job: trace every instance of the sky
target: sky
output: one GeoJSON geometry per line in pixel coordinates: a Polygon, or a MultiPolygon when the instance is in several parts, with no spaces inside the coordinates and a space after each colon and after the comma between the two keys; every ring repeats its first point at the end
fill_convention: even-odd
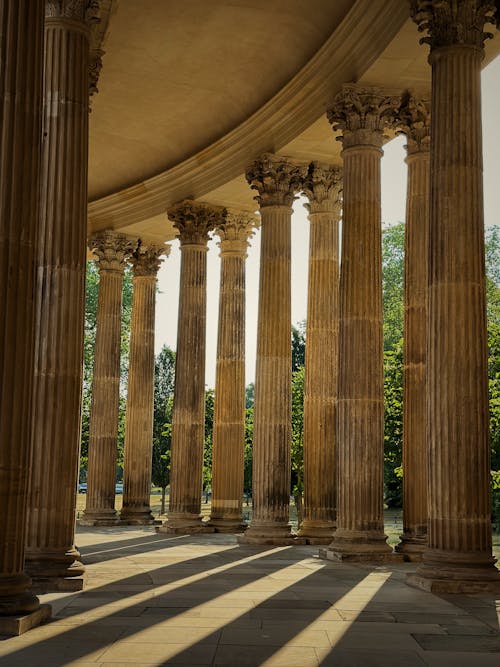
{"type": "MultiPolygon", "coordinates": [[[[500,57],[491,62],[482,72],[484,182],[485,225],[489,226],[499,223],[500,201],[500,176],[499,172],[500,138],[500,125],[498,121],[500,106],[500,57]]],[[[178,241],[173,241],[170,255],[164,262],[158,274],[159,293],[157,297],[156,314],[155,348],[157,354],[165,343],[175,351],[177,344],[177,316],[179,293],[180,265],[180,254],[178,241]]],[[[382,219],[384,226],[404,221],[407,172],[405,162],[404,137],[398,137],[384,146],[384,155],[382,159],[382,219]]],[[[302,197],[294,203],[292,219],[292,324],[298,323],[306,318],[307,306],[307,281],[309,232],[307,216],[302,197]]],[[[246,384],[254,381],[256,345],[260,244],[260,232],[256,230],[249,249],[247,262],[246,311],[246,384]]],[[[220,264],[217,239],[209,241],[207,260],[207,329],[206,386],[213,389],[215,382],[220,264]]]]}

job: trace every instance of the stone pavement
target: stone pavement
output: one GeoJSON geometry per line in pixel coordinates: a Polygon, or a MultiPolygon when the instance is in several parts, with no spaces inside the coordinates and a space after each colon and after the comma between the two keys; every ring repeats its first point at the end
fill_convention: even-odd
{"type": "Polygon", "coordinates": [[[317,559],[317,547],[308,546],[255,548],[238,546],[234,536],[221,534],[189,537],[155,534],[152,528],[118,527],[102,529],[79,529],[77,541],[88,569],[84,592],[40,596],[42,601],[54,604],[54,620],[22,636],[0,640],[0,667],[60,667],[64,666],[97,667],[183,665],[335,667],[484,667],[500,665],[500,638],[498,612],[500,601],[484,595],[440,597],[411,588],[404,583],[406,573],[415,569],[412,563],[379,567],[330,563],[317,559]]]}

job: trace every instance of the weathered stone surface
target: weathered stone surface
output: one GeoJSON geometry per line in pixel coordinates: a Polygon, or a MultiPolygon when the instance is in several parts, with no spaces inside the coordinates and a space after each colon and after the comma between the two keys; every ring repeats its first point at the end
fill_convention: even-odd
{"type": "Polygon", "coordinates": [[[291,413],[291,218],[291,204],[305,174],[305,169],[276,156],[266,155],[247,170],[247,180],[258,193],[262,223],[256,374],[253,455],[253,518],[245,534],[239,538],[241,543],[289,544],[292,537],[289,520],[291,413]]]}
{"type": "Polygon", "coordinates": [[[338,370],[339,222],[341,212],[342,168],[312,163],[304,181],[303,190],[309,200],[310,240],[304,394],[304,429],[303,438],[304,460],[304,517],[299,533],[310,544],[330,544],[335,526],[336,488],[336,467],[335,463],[336,445],[336,415],[338,370]]]}
{"type": "Polygon", "coordinates": [[[44,73],[44,133],[42,164],[41,210],[37,263],[35,376],[33,415],[33,450],[28,501],[28,518],[26,552],[26,571],[47,590],[54,578],[54,590],[59,590],[62,577],[77,578],[73,586],[80,588],[84,569],[74,543],[77,480],[80,448],[82,367],[84,322],[87,221],[88,87],[89,36],[84,7],[73,6],[74,13],[68,16],[69,3],[62,3],[58,12],[46,2],[44,73]]]}
{"type": "Polygon", "coordinates": [[[206,252],[209,232],[223,220],[226,210],[190,200],[185,200],[167,211],[179,231],[182,258],[181,263],[180,293],[176,361],[176,375],[172,431],[170,484],[171,488],[168,518],[158,531],[189,534],[207,529],[201,523],[201,505],[205,402],[206,297],[206,252]]]}
{"type": "Polygon", "coordinates": [[[133,297],[131,327],[125,437],[123,505],[120,514],[120,520],[125,523],[136,525],[153,523],[150,505],[153,423],[155,303],[156,295],[157,274],[163,254],[167,256],[171,247],[141,242],[130,258],[133,269],[133,297]]]}
{"type": "Polygon", "coordinates": [[[431,46],[429,61],[432,67],[431,115],[432,119],[429,252],[429,331],[428,384],[429,498],[428,549],[424,552],[422,565],[408,582],[434,592],[500,591],[500,576],[492,556],[489,479],[490,461],[485,287],[480,68],[483,55],[484,27],[494,3],[479,0],[465,3],[443,2],[412,2],[412,13],[431,46]],[[450,116],[450,98],[456,111],[450,116]]]}
{"type": "MultiPolygon", "coordinates": [[[[35,612],[38,619],[39,600],[28,590],[31,582],[23,572],[24,564],[27,497],[31,443],[31,419],[35,339],[34,297],[36,290],[36,245],[39,222],[39,176],[41,145],[44,1],[39,0],[2,1],[0,26],[1,64],[0,89],[2,127],[0,138],[0,272],[0,505],[2,512],[0,523],[0,618],[35,612]]],[[[4,626],[12,622],[5,619],[4,626]]]]}
{"type": "Polygon", "coordinates": [[[100,275],[94,362],[87,479],[88,486],[85,511],[80,523],[84,525],[111,525],[118,520],[115,508],[115,493],[118,423],[120,368],[120,349],[123,273],[126,261],[137,246],[137,241],[119,233],[108,230],[92,236],[88,244],[97,256],[100,275]]]}
{"type": "Polygon", "coordinates": [[[343,146],[343,229],[340,292],[338,415],[337,419],[338,481],[337,529],[328,551],[329,555],[335,553],[337,558],[384,559],[392,550],[386,543],[383,525],[383,459],[384,437],[383,368],[381,224],[380,193],[380,162],[384,127],[392,118],[399,101],[378,89],[345,86],[327,115],[335,130],[341,130],[343,146]]]}
{"type": "Polygon", "coordinates": [[[218,532],[239,532],[245,529],[242,514],[245,432],[245,263],[249,239],[256,224],[255,216],[242,213],[228,212],[226,220],[215,229],[220,238],[221,261],[218,333],[212,466],[212,506],[209,524],[218,532]]]}

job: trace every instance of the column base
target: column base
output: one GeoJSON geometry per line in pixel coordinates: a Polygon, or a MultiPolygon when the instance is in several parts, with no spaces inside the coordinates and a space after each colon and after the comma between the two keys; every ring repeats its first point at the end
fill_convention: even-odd
{"type": "Polygon", "coordinates": [[[157,533],[163,533],[175,535],[210,534],[215,532],[214,528],[203,522],[201,515],[181,514],[177,515],[170,515],[166,521],[162,525],[155,528],[157,533]]]}
{"type": "Polygon", "coordinates": [[[400,542],[395,547],[395,551],[403,555],[405,560],[409,562],[421,562],[424,551],[427,549],[427,536],[421,536],[417,537],[410,534],[403,533],[400,537],[400,542]]]}
{"type": "Polygon", "coordinates": [[[334,522],[308,520],[304,520],[297,534],[299,538],[305,538],[307,544],[316,545],[330,545],[333,539],[336,526],[334,522]]]}
{"type": "Polygon", "coordinates": [[[214,528],[215,533],[242,533],[247,529],[248,525],[242,521],[242,517],[235,518],[213,517],[215,518],[210,518],[207,525],[214,528]]]}
{"type": "Polygon", "coordinates": [[[40,577],[32,576],[32,590],[37,594],[42,594],[56,592],[76,592],[82,590],[84,586],[84,576],[72,577],[40,577]]]}
{"type": "Polygon", "coordinates": [[[146,510],[140,511],[135,512],[130,510],[123,510],[120,512],[119,523],[125,525],[154,525],[155,520],[150,510],[146,510]]]}
{"type": "Polygon", "coordinates": [[[495,565],[496,560],[492,555],[473,552],[461,553],[428,549],[423,556],[423,561],[415,573],[409,574],[406,581],[410,585],[436,594],[460,594],[489,593],[500,594],[500,572],[495,565]]]}
{"type": "Polygon", "coordinates": [[[83,589],[83,575],[85,571],[85,567],[79,559],[81,555],[75,547],[67,550],[56,551],[27,549],[26,554],[25,567],[27,574],[32,578],[32,588],[34,592],[39,593],[62,591],[78,591],[83,589]]]}
{"type": "Polygon", "coordinates": [[[0,616],[0,635],[9,636],[18,636],[43,623],[51,617],[52,609],[50,605],[44,604],[39,606],[39,608],[32,612],[17,616],[0,616]]]}
{"type": "Polygon", "coordinates": [[[118,525],[120,522],[117,511],[113,509],[113,510],[106,509],[104,510],[85,510],[82,518],[77,520],[77,524],[81,526],[88,526],[97,527],[101,526],[105,527],[118,525]]]}
{"type": "Polygon", "coordinates": [[[374,531],[361,531],[337,530],[331,543],[328,548],[319,550],[319,557],[328,560],[339,562],[403,562],[404,558],[402,554],[395,553],[392,549],[386,542],[387,537],[382,532],[374,531]]]}
{"type": "Polygon", "coordinates": [[[238,544],[247,545],[297,545],[306,544],[305,538],[297,537],[291,530],[291,525],[287,524],[270,522],[251,522],[244,534],[237,537],[238,544]]]}

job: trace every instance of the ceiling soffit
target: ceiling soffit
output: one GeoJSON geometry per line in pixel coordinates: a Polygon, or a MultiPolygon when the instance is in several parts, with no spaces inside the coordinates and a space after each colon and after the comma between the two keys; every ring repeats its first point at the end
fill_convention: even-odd
{"type": "Polygon", "coordinates": [[[320,118],[343,83],[358,80],[377,58],[408,18],[408,5],[398,0],[357,0],[343,20],[320,50],[311,59],[276,95],[236,128],[204,149],[168,170],[142,182],[89,204],[89,221],[92,231],[109,227],[117,229],[163,214],[169,204],[186,197],[200,198],[241,174],[250,161],[265,151],[278,151],[320,118]]]}

